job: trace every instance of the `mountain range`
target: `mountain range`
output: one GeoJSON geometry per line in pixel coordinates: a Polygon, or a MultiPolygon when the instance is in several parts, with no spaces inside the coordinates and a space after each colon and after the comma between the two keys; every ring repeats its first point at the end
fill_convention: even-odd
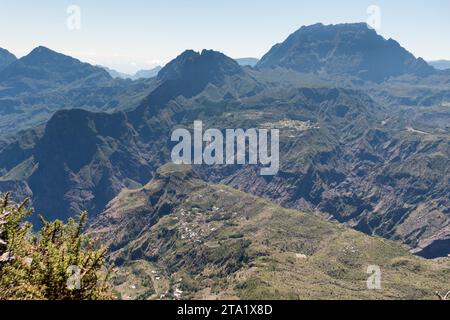
{"type": "Polygon", "coordinates": [[[446,60],[438,60],[436,61],[429,61],[428,63],[435,68],[441,70],[445,70],[450,69],[450,61],[446,60]]]}
{"type": "Polygon", "coordinates": [[[80,108],[93,111],[103,111],[108,112],[125,109],[134,108],[152,89],[152,79],[143,79],[135,82],[112,78],[103,68],[96,67],[73,58],[53,51],[44,47],[38,47],[22,58],[13,60],[2,69],[0,75],[0,126],[1,136],[12,135],[21,130],[35,127],[48,121],[55,111],[63,109],[80,108]]]}
{"type": "Polygon", "coordinates": [[[10,64],[16,60],[18,59],[13,55],[13,54],[8,51],[4,49],[0,48],[0,70],[3,69],[10,64]]]}
{"type": "Polygon", "coordinates": [[[250,57],[246,58],[241,58],[235,59],[238,64],[242,66],[246,66],[255,67],[256,65],[259,61],[259,59],[250,57]]]}
{"type": "Polygon", "coordinates": [[[428,297],[448,278],[450,244],[450,72],[435,69],[400,46],[396,41],[384,39],[364,24],[347,24],[328,26],[319,24],[302,28],[274,47],[253,67],[245,66],[215,50],[186,51],[162,68],[154,78],[135,81],[112,78],[104,69],[88,65],[45,48],[38,48],[27,56],[9,63],[0,73],[0,127],[11,132],[0,140],[0,191],[12,191],[17,197],[30,196],[36,209],[50,219],[67,219],[86,209],[91,213],[91,230],[111,246],[111,258],[120,265],[124,276],[117,280],[117,287],[126,290],[136,270],[144,270],[139,280],[152,283],[151,288],[143,285],[141,295],[156,297],[179,289],[194,297],[257,298],[280,295],[284,297],[330,297],[334,293],[350,297],[362,293],[363,267],[373,260],[388,269],[392,281],[387,292],[369,294],[371,298],[428,297]],[[275,177],[261,177],[256,166],[197,166],[191,169],[170,166],[171,134],[176,127],[192,130],[192,123],[200,118],[208,128],[280,128],[280,171],[275,177]],[[310,279],[317,279],[317,283],[333,283],[333,289],[325,292],[310,279]],[[404,283],[405,274],[418,279],[415,285],[404,283]],[[295,279],[294,287],[309,289],[292,291],[286,279],[295,279]],[[163,274],[161,284],[153,278],[154,269],[163,274]],[[304,278],[295,276],[297,268],[309,272],[304,278]],[[417,255],[434,260],[428,261],[410,254],[408,250],[417,255]],[[46,116],[34,117],[43,108],[46,116]],[[265,275],[275,273],[272,283],[265,275]],[[177,286],[172,280],[184,278],[177,286]]]}
{"type": "MultiPolygon", "coordinates": [[[[102,67],[109,73],[111,77],[116,78],[136,80],[156,77],[160,70],[164,67],[158,66],[147,70],[139,70],[132,75],[132,74],[123,73],[106,67],[102,67]]],[[[259,60],[256,58],[239,58],[235,59],[238,64],[242,66],[249,66],[254,67],[259,60]]]]}

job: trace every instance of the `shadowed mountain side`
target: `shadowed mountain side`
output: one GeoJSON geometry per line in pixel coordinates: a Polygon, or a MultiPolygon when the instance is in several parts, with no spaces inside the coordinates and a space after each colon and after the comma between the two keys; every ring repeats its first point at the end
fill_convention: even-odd
{"type": "Polygon", "coordinates": [[[149,117],[170,101],[180,96],[189,99],[199,94],[205,90],[207,86],[214,87],[223,87],[229,78],[237,78],[238,82],[242,78],[247,76],[237,62],[219,52],[208,50],[204,50],[200,53],[191,50],[187,50],[175,59],[166,65],[158,74],[157,78],[161,84],[146,98],[138,109],[131,116],[137,119],[141,118],[146,113],[149,117]]]}

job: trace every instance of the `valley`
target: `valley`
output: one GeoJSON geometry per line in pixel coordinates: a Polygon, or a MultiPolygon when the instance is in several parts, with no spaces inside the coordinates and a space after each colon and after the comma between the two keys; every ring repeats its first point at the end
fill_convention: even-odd
{"type": "MultiPolygon", "coordinates": [[[[434,299],[437,292],[447,292],[450,275],[450,108],[450,73],[446,70],[437,70],[409,52],[393,39],[385,39],[362,23],[325,26],[321,24],[302,27],[270,50],[258,61],[238,62],[215,50],[186,50],[160,70],[155,77],[135,80],[114,78],[106,71],[40,46],[20,60],[0,50],[0,192],[11,192],[16,202],[28,196],[34,208],[47,219],[67,221],[86,210],[90,213],[87,232],[109,247],[108,258],[116,267],[112,280],[115,292],[123,299],[434,299]],[[172,164],[172,152],[181,139],[173,139],[173,132],[183,132],[178,137],[196,137],[196,122],[201,122],[204,131],[212,129],[225,140],[227,130],[279,130],[279,168],[273,175],[261,175],[265,163],[213,161],[188,166],[172,164]],[[367,288],[368,269],[371,265],[381,267],[383,290],[371,290],[367,288]]],[[[183,156],[188,155],[195,144],[184,147],[183,156]]],[[[39,223],[36,215],[31,221],[39,223]]]]}

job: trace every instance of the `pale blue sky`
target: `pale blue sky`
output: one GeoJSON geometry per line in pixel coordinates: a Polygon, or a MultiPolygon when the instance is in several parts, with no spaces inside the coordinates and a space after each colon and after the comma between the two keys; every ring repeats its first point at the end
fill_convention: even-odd
{"type": "Polygon", "coordinates": [[[381,9],[381,34],[386,37],[392,37],[417,56],[427,59],[450,59],[450,0],[444,0],[368,0],[217,0],[10,0],[0,0],[0,46],[19,56],[25,55],[36,46],[43,45],[94,64],[102,64],[126,72],[131,72],[169,61],[186,49],[200,50],[204,48],[219,50],[232,57],[261,57],[274,44],[283,40],[301,26],[321,22],[325,24],[345,22],[365,22],[368,16],[366,10],[369,5],[378,5],[381,9]],[[78,5],[81,10],[81,31],[70,31],[66,25],[68,15],[66,11],[69,5],[78,5]]]}

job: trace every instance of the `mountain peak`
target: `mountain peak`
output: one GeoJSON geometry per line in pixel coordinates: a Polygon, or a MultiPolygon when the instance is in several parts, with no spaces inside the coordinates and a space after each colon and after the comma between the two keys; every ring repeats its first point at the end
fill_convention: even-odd
{"type": "Polygon", "coordinates": [[[212,50],[202,50],[201,53],[191,50],[186,50],[180,55],[165,66],[158,74],[158,79],[163,81],[180,79],[188,77],[208,79],[212,84],[222,80],[224,76],[238,74],[243,71],[236,61],[219,52],[212,50]]]}
{"type": "Polygon", "coordinates": [[[275,45],[261,60],[257,65],[258,68],[268,68],[281,67],[305,73],[313,73],[324,72],[331,75],[346,75],[355,76],[365,80],[380,82],[392,77],[408,74],[423,76],[433,73],[434,69],[427,64],[423,59],[417,59],[397,42],[391,39],[387,40],[378,34],[365,23],[352,23],[332,25],[324,25],[320,23],[308,26],[304,26],[292,34],[282,43],[275,45]]]}

